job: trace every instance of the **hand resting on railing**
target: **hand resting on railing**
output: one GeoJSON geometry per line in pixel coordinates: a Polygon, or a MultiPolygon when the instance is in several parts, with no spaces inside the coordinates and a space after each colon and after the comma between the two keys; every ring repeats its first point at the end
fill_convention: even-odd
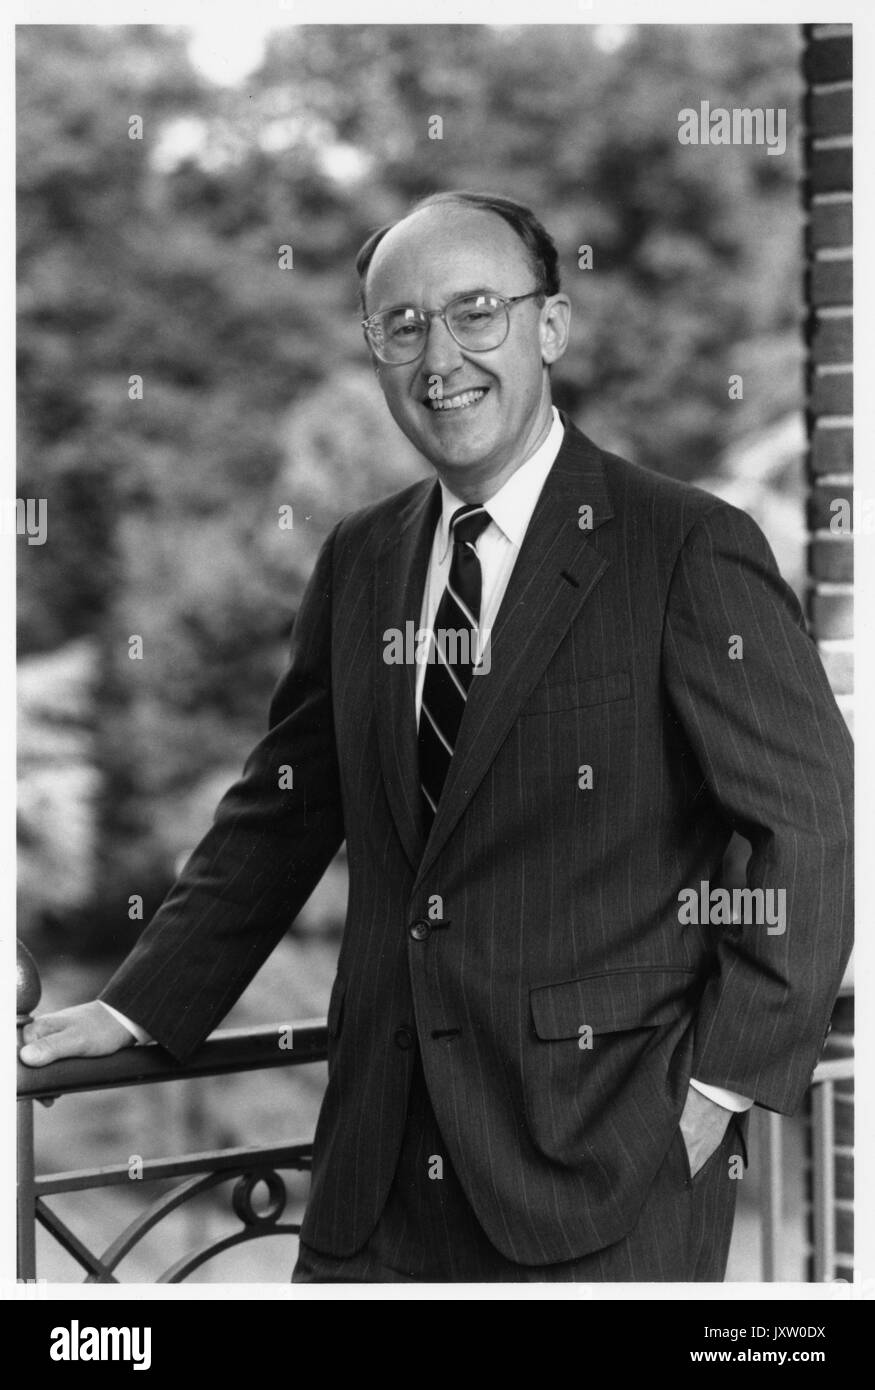
{"type": "Polygon", "coordinates": [[[38,1016],[25,1025],[22,1031],[24,1044],[19,1055],[20,1061],[28,1066],[39,1067],[68,1057],[95,1057],[108,1055],[133,1044],[135,1040],[131,1033],[97,1000],[38,1016]]]}

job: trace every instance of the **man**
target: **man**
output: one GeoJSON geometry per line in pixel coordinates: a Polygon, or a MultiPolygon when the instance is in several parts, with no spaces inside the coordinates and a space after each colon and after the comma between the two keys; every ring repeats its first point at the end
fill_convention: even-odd
{"type": "Polygon", "coordinates": [[[550,369],[567,347],[571,304],[560,291],[555,246],[531,212],[510,200],[456,193],[435,196],[369,239],[359,257],[367,341],[388,409],[438,475],[341,521],[324,544],[296,620],[290,665],[273,696],[269,729],[148,929],[98,1001],[33,1022],[22,1057],[34,1065],[75,1052],[97,1055],[148,1034],[184,1061],[226,1013],[302,906],[345,837],[350,871],[348,916],[328,1011],[329,1081],[318,1125],[296,1280],[718,1280],[723,1277],[744,1150],[745,1111],[754,1103],[789,1114],[803,1100],[851,946],[851,743],[796,603],[753,521],[718,499],[604,454],[551,406],[550,369]],[[743,912],[710,914],[710,893],[734,828],[752,843],[743,912]],[[280,769],[294,767],[294,790],[280,790],[280,769]]]}

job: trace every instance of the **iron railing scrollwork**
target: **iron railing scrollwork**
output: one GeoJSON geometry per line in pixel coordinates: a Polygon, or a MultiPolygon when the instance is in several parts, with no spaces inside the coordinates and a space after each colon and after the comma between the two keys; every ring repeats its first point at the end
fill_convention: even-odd
{"type": "MultiPolygon", "coordinates": [[[[139,1212],[101,1254],[91,1249],[51,1207],[46,1199],[61,1194],[96,1190],[129,1183],[131,1174],[127,1163],[37,1176],[34,1155],[34,1103],[52,1105],[57,1098],[74,1093],[308,1064],[325,1060],[327,1053],[327,1027],[323,1020],[245,1030],[222,1030],[212,1035],[187,1064],[179,1067],[156,1043],[128,1048],[105,1058],[72,1059],[33,1069],[18,1065],[18,1278],[23,1281],[37,1280],[36,1227],[43,1227],[85,1272],[85,1282],[118,1283],[117,1267],[160,1222],[196,1199],[233,1180],[229,1206],[239,1224],[232,1233],[176,1258],[155,1280],[161,1283],[180,1283],[221,1252],[263,1237],[299,1234],[299,1224],[283,1220],[288,1198],[283,1172],[309,1172],[312,1156],[312,1142],[219,1149],[141,1162],[137,1179],[146,1183],[183,1179],[139,1212]],[[261,1188],[267,1201],[257,1200],[261,1188]]],[[[36,965],[24,946],[18,945],[18,1034],[39,1002],[41,990],[36,965]]]]}

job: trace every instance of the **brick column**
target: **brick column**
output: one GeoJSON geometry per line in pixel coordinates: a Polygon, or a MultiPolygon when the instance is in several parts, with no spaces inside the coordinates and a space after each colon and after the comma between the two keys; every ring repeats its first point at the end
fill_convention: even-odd
{"type": "MultiPolygon", "coordinates": [[[[851,728],[853,683],[853,540],[833,503],[846,498],[853,517],[852,390],[852,42],[850,25],[804,25],[806,262],[806,370],[808,521],[810,534],[807,602],[809,623],[842,712],[851,728]]],[[[836,1082],[832,1102],[834,1171],[831,1191],[835,1222],[835,1253],[825,1278],[853,1278],[853,1081],[836,1082]]],[[[826,1056],[850,1056],[853,1051],[853,994],[847,993],[838,1000],[826,1056]]],[[[809,1105],[807,1190],[809,1241],[812,1235],[813,1154],[809,1105]]]]}

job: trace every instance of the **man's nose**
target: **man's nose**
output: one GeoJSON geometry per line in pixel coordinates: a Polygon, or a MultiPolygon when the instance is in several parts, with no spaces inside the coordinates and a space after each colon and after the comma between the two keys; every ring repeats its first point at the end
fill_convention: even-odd
{"type": "Polygon", "coordinates": [[[422,363],[422,369],[425,376],[437,375],[444,377],[460,366],[464,360],[462,352],[443,320],[435,316],[431,318],[422,363]]]}

